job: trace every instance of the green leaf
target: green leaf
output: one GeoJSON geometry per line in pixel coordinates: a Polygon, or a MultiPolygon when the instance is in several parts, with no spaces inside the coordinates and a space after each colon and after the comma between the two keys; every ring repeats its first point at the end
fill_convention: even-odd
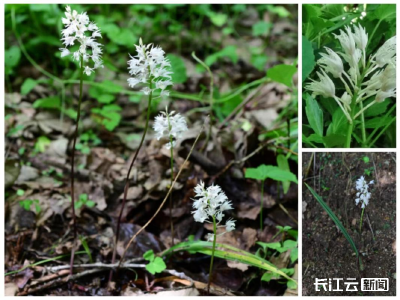
{"type": "Polygon", "coordinates": [[[153,250],[149,250],[147,251],[143,254],[143,258],[146,260],[151,261],[149,262],[153,261],[155,256],[153,250]]]}
{"type": "Polygon", "coordinates": [[[369,163],[370,160],[368,156],[365,156],[362,158],[365,163],[369,163]]]}
{"type": "Polygon", "coordinates": [[[268,178],[270,178],[277,181],[292,181],[296,183],[297,183],[297,179],[295,175],[292,172],[280,169],[279,167],[268,165],[270,166],[267,166],[263,164],[256,168],[250,168],[246,169],[245,176],[246,178],[250,178],[258,180],[265,180],[268,178]]]}
{"type": "Polygon", "coordinates": [[[261,278],[262,281],[269,282],[274,276],[274,274],[270,272],[266,272],[266,274],[265,272],[261,278]]]}
{"type": "MultiPolygon", "coordinates": [[[[369,108],[365,111],[364,116],[366,118],[376,116],[385,113],[387,110],[387,106],[392,102],[387,99],[385,101],[378,103],[376,103],[369,108]]],[[[371,102],[366,102],[364,106],[366,106],[371,102]]]]}
{"type": "Polygon", "coordinates": [[[25,191],[21,189],[18,189],[16,193],[18,196],[23,196],[25,192],[25,191]]]}
{"type": "Polygon", "coordinates": [[[231,60],[234,64],[236,64],[238,60],[237,47],[232,45],[226,47],[220,51],[213,54],[207,57],[205,60],[206,65],[210,66],[212,65],[219,60],[223,58],[227,58],[231,60]]]}
{"type": "Polygon", "coordinates": [[[97,98],[98,102],[103,103],[109,104],[110,103],[114,101],[115,100],[115,96],[110,94],[103,94],[98,97],[97,98]]]}
{"type": "Polygon", "coordinates": [[[252,35],[257,37],[258,36],[266,36],[268,35],[271,28],[272,28],[272,24],[268,22],[263,21],[259,21],[252,26],[252,35]]]}
{"type": "MultiPolygon", "coordinates": [[[[287,279],[296,282],[296,281],[291,278],[284,273],[271,263],[264,259],[246,251],[237,248],[229,245],[216,243],[216,248],[214,254],[215,257],[221,258],[232,261],[236,261],[250,265],[265,270],[270,271],[287,279]]],[[[163,253],[165,256],[171,253],[182,251],[186,251],[196,253],[196,252],[212,256],[212,243],[203,241],[191,241],[189,242],[183,242],[172,247],[163,253]]]]}
{"type": "Polygon", "coordinates": [[[361,259],[359,256],[359,253],[356,246],[354,242],[343,225],[337,217],[329,207],[323,200],[310,186],[305,183],[304,183],[314,197],[317,201],[322,207],[336,225],[341,231],[345,237],[348,241],[351,247],[358,258],[359,258],[360,270],[363,270],[363,267],[361,259]]]}
{"type": "Polygon", "coordinates": [[[209,13],[209,17],[212,23],[217,26],[220,27],[224,25],[227,21],[228,17],[226,14],[214,13],[210,12],[212,13],[209,13]]]}
{"type": "Polygon", "coordinates": [[[344,131],[345,133],[348,126],[348,121],[342,110],[338,106],[332,117],[332,122],[329,127],[327,133],[327,135],[334,134],[343,134],[344,131]]]}
{"type": "MultiPolygon", "coordinates": [[[[280,169],[291,172],[290,171],[290,169],[289,164],[287,159],[284,155],[280,154],[277,157],[277,164],[280,169]]],[[[285,195],[288,191],[290,186],[290,181],[284,181],[282,182],[283,190],[283,191],[285,195]]]]}
{"type": "Polygon", "coordinates": [[[21,95],[26,95],[39,83],[36,80],[29,78],[24,81],[24,82],[21,86],[21,95]]]}
{"type": "Polygon", "coordinates": [[[322,138],[323,141],[326,147],[330,148],[342,146],[344,145],[346,139],[346,135],[342,134],[330,134],[330,135],[323,137],[322,138]]]}
{"type": "MultiPolygon", "coordinates": [[[[373,128],[373,129],[382,127],[384,126],[389,122],[389,118],[385,117],[375,117],[375,118],[367,120],[365,123],[365,128],[373,128]]],[[[361,123],[360,124],[361,126],[361,123]]]]}
{"type": "Polygon", "coordinates": [[[21,53],[20,48],[16,46],[13,46],[11,47],[5,51],[5,59],[4,64],[5,62],[5,67],[13,68],[14,67],[19,63],[21,57],[21,53]]]}
{"type": "Polygon", "coordinates": [[[52,96],[50,97],[42,98],[37,100],[33,103],[33,107],[36,108],[58,109],[60,109],[61,105],[61,102],[59,96],[52,96]]]}
{"type": "Polygon", "coordinates": [[[51,141],[45,136],[40,136],[37,140],[35,144],[35,149],[37,152],[41,152],[41,153],[45,152],[46,148],[50,145],[51,141]]]}
{"type": "Polygon", "coordinates": [[[297,261],[298,259],[298,248],[293,248],[292,250],[291,248],[290,257],[291,263],[293,263],[297,261]]]}
{"type": "Polygon", "coordinates": [[[97,204],[93,201],[91,200],[88,200],[85,204],[87,207],[92,208],[97,204]]]}
{"type": "Polygon", "coordinates": [[[297,68],[295,66],[282,64],[280,65],[275,66],[267,71],[267,76],[272,80],[276,82],[281,83],[289,87],[293,87],[293,75],[297,72],[297,68]]]}
{"type": "Polygon", "coordinates": [[[154,274],[159,273],[165,270],[166,269],[166,265],[162,258],[160,257],[156,257],[155,259],[148,264],[146,266],[146,270],[150,272],[150,273],[154,275],[154,274]]]}
{"type": "Polygon", "coordinates": [[[287,285],[288,289],[296,290],[297,288],[297,284],[295,282],[291,281],[287,281],[287,285]]]}
{"type": "Polygon", "coordinates": [[[187,80],[187,73],[185,64],[182,58],[178,56],[172,54],[168,54],[167,57],[169,60],[171,64],[172,77],[172,81],[175,83],[185,83],[187,80]]]}
{"type": "Polygon", "coordinates": [[[304,35],[302,38],[302,82],[306,81],[305,80],[310,74],[313,70],[315,66],[315,57],[313,48],[311,43],[304,35]]]}
{"type": "Polygon", "coordinates": [[[394,4],[382,4],[375,10],[374,11],[374,15],[377,19],[382,20],[390,20],[396,18],[396,5],[394,4]]]}
{"type": "Polygon", "coordinates": [[[305,107],[307,118],[308,120],[310,125],[316,134],[322,137],[323,135],[323,112],[320,108],[317,101],[309,94],[306,94],[306,109],[305,107]]]}

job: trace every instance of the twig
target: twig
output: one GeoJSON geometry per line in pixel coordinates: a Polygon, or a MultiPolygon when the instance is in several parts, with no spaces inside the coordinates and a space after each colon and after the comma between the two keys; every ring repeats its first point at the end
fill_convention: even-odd
{"type": "Polygon", "coordinates": [[[227,122],[235,115],[236,115],[239,110],[240,110],[250,102],[254,99],[254,98],[264,86],[262,85],[260,85],[260,86],[249,94],[246,99],[231,112],[218,126],[217,129],[220,130],[224,125],[227,122]]]}
{"type": "Polygon", "coordinates": [[[281,203],[279,203],[279,207],[288,215],[290,219],[296,223],[298,226],[298,222],[287,210],[281,203]]]}
{"type": "Polygon", "coordinates": [[[366,213],[367,220],[372,234],[373,240],[375,241],[374,233],[369,219],[368,213],[366,213]]]}
{"type": "Polygon", "coordinates": [[[136,237],[149,225],[160,211],[167,200],[176,182],[180,175],[190,156],[200,136],[204,129],[204,127],[208,122],[208,118],[207,118],[202,127],[192,146],[190,151],[187,156],[185,160],[181,166],[178,173],[175,178],[169,189],[167,194],[157,210],[154,214],[144,226],[140,229],[138,231],[130,240],[125,248],[123,253],[120,259],[118,267],[121,265],[127,251],[129,247],[136,237]]]}

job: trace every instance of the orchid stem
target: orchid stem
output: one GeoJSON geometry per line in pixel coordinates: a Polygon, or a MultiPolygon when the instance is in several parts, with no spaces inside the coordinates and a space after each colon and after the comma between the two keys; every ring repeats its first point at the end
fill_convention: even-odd
{"type": "Polygon", "coordinates": [[[365,206],[362,210],[362,212],[360,220],[360,235],[361,233],[362,227],[363,213],[364,215],[365,206]]]}
{"type": "Polygon", "coordinates": [[[80,60],[80,90],[78,106],[76,122],[76,126],[74,135],[72,151],[71,158],[71,173],[70,177],[71,185],[71,205],[72,209],[73,227],[73,246],[71,250],[70,267],[70,275],[74,274],[73,273],[74,258],[77,233],[76,217],[75,210],[75,204],[74,181],[74,173],[75,155],[75,151],[76,141],[78,133],[79,127],[80,115],[82,98],[83,82],[83,58],[81,55],[80,60]]]}
{"type": "MultiPolygon", "coordinates": [[[[113,251],[112,259],[112,263],[116,262],[115,261],[117,244],[119,240],[120,228],[122,217],[123,212],[126,201],[127,195],[129,188],[129,180],[131,171],[135,161],[142,146],[148,129],[149,120],[151,112],[152,92],[150,92],[148,99],[148,104],[146,121],[144,131],[138,148],[136,151],[129,167],[125,182],[124,192],[123,199],[118,219],[113,251]]],[[[113,270],[110,270],[109,279],[108,283],[109,287],[112,280],[113,270]]],[[[149,88],[152,89],[152,79],[149,79],[149,88]]]]}
{"type": "Polygon", "coordinates": [[[213,216],[213,234],[214,232],[213,241],[212,252],[210,266],[208,283],[207,288],[207,292],[209,295],[210,291],[210,286],[212,278],[213,265],[215,250],[216,244],[217,230],[216,219],[214,215],[213,216]]]}
{"type": "MultiPolygon", "coordinates": [[[[174,136],[170,135],[170,158],[171,178],[171,187],[174,179],[174,174],[173,169],[174,171],[173,165],[174,165],[173,146],[173,137],[174,136]]],[[[169,204],[170,220],[171,232],[172,246],[174,246],[174,231],[172,213],[172,191],[171,191],[169,199],[169,204]]],[[[171,126],[168,111],[166,111],[167,115],[168,125],[170,133],[171,131],[171,126]]]]}

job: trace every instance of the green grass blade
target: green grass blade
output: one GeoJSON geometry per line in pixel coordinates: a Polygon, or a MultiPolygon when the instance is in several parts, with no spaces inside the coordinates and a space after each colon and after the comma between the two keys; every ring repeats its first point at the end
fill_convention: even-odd
{"type": "MultiPolygon", "coordinates": [[[[297,282],[288,276],[271,263],[264,259],[246,251],[239,249],[229,245],[221,244],[217,243],[216,245],[215,256],[223,259],[240,262],[245,264],[263,269],[279,275],[297,284],[297,282]]],[[[166,255],[170,254],[174,252],[184,251],[188,251],[194,253],[200,253],[211,256],[212,250],[212,243],[203,241],[189,241],[178,244],[163,252],[161,255],[166,255]]]]}
{"type": "Polygon", "coordinates": [[[350,245],[357,256],[359,260],[360,267],[361,271],[363,268],[362,262],[357,248],[353,240],[343,225],[334,213],[318,194],[311,188],[308,184],[304,183],[310,191],[311,193],[318,202],[327,213],[341,231],[350,244],[350,245]]]}

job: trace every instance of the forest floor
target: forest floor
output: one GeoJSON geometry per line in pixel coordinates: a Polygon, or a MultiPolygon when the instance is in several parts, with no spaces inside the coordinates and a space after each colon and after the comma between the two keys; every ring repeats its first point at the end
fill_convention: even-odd
{"type": "MultiPolygon", "coordinates": [[[[396,296],[396,153],[316,153],[313,159],[311,153],[303,153],[303,172],[306,177],[306,181],[324,200],[337,216],[353,239],[358,249],[365,269],[360,271],[357,259],[345,237],[318,203],[305,186],[303,186],[303,252],[303,295],[312,296],[368,296],[372,295],[389,296],[396,296]],[[360,233],[360,218],[362,209],[355,205],[356,192],[355,183],[360,176],[364,176],[368,182],[374,180],[374,184],[370,186],[371,198],[369,204],[365,210],[362,228],[360,233]],[[389,292],[377,292],[361,291],[360,278],[389,278],[389,292]],[[345,291],[323,291],[323,287],[319,292],[314,289],[315,278],[323,279],[336,278],[343,278],[339,287],[345,291]],[[343,282],[348,282],[347,278],[356,278],[359,284],[357,292],[347,291],[343,282]]],[[[332,288],[336,287],[335,281],[332,288]]]]}

